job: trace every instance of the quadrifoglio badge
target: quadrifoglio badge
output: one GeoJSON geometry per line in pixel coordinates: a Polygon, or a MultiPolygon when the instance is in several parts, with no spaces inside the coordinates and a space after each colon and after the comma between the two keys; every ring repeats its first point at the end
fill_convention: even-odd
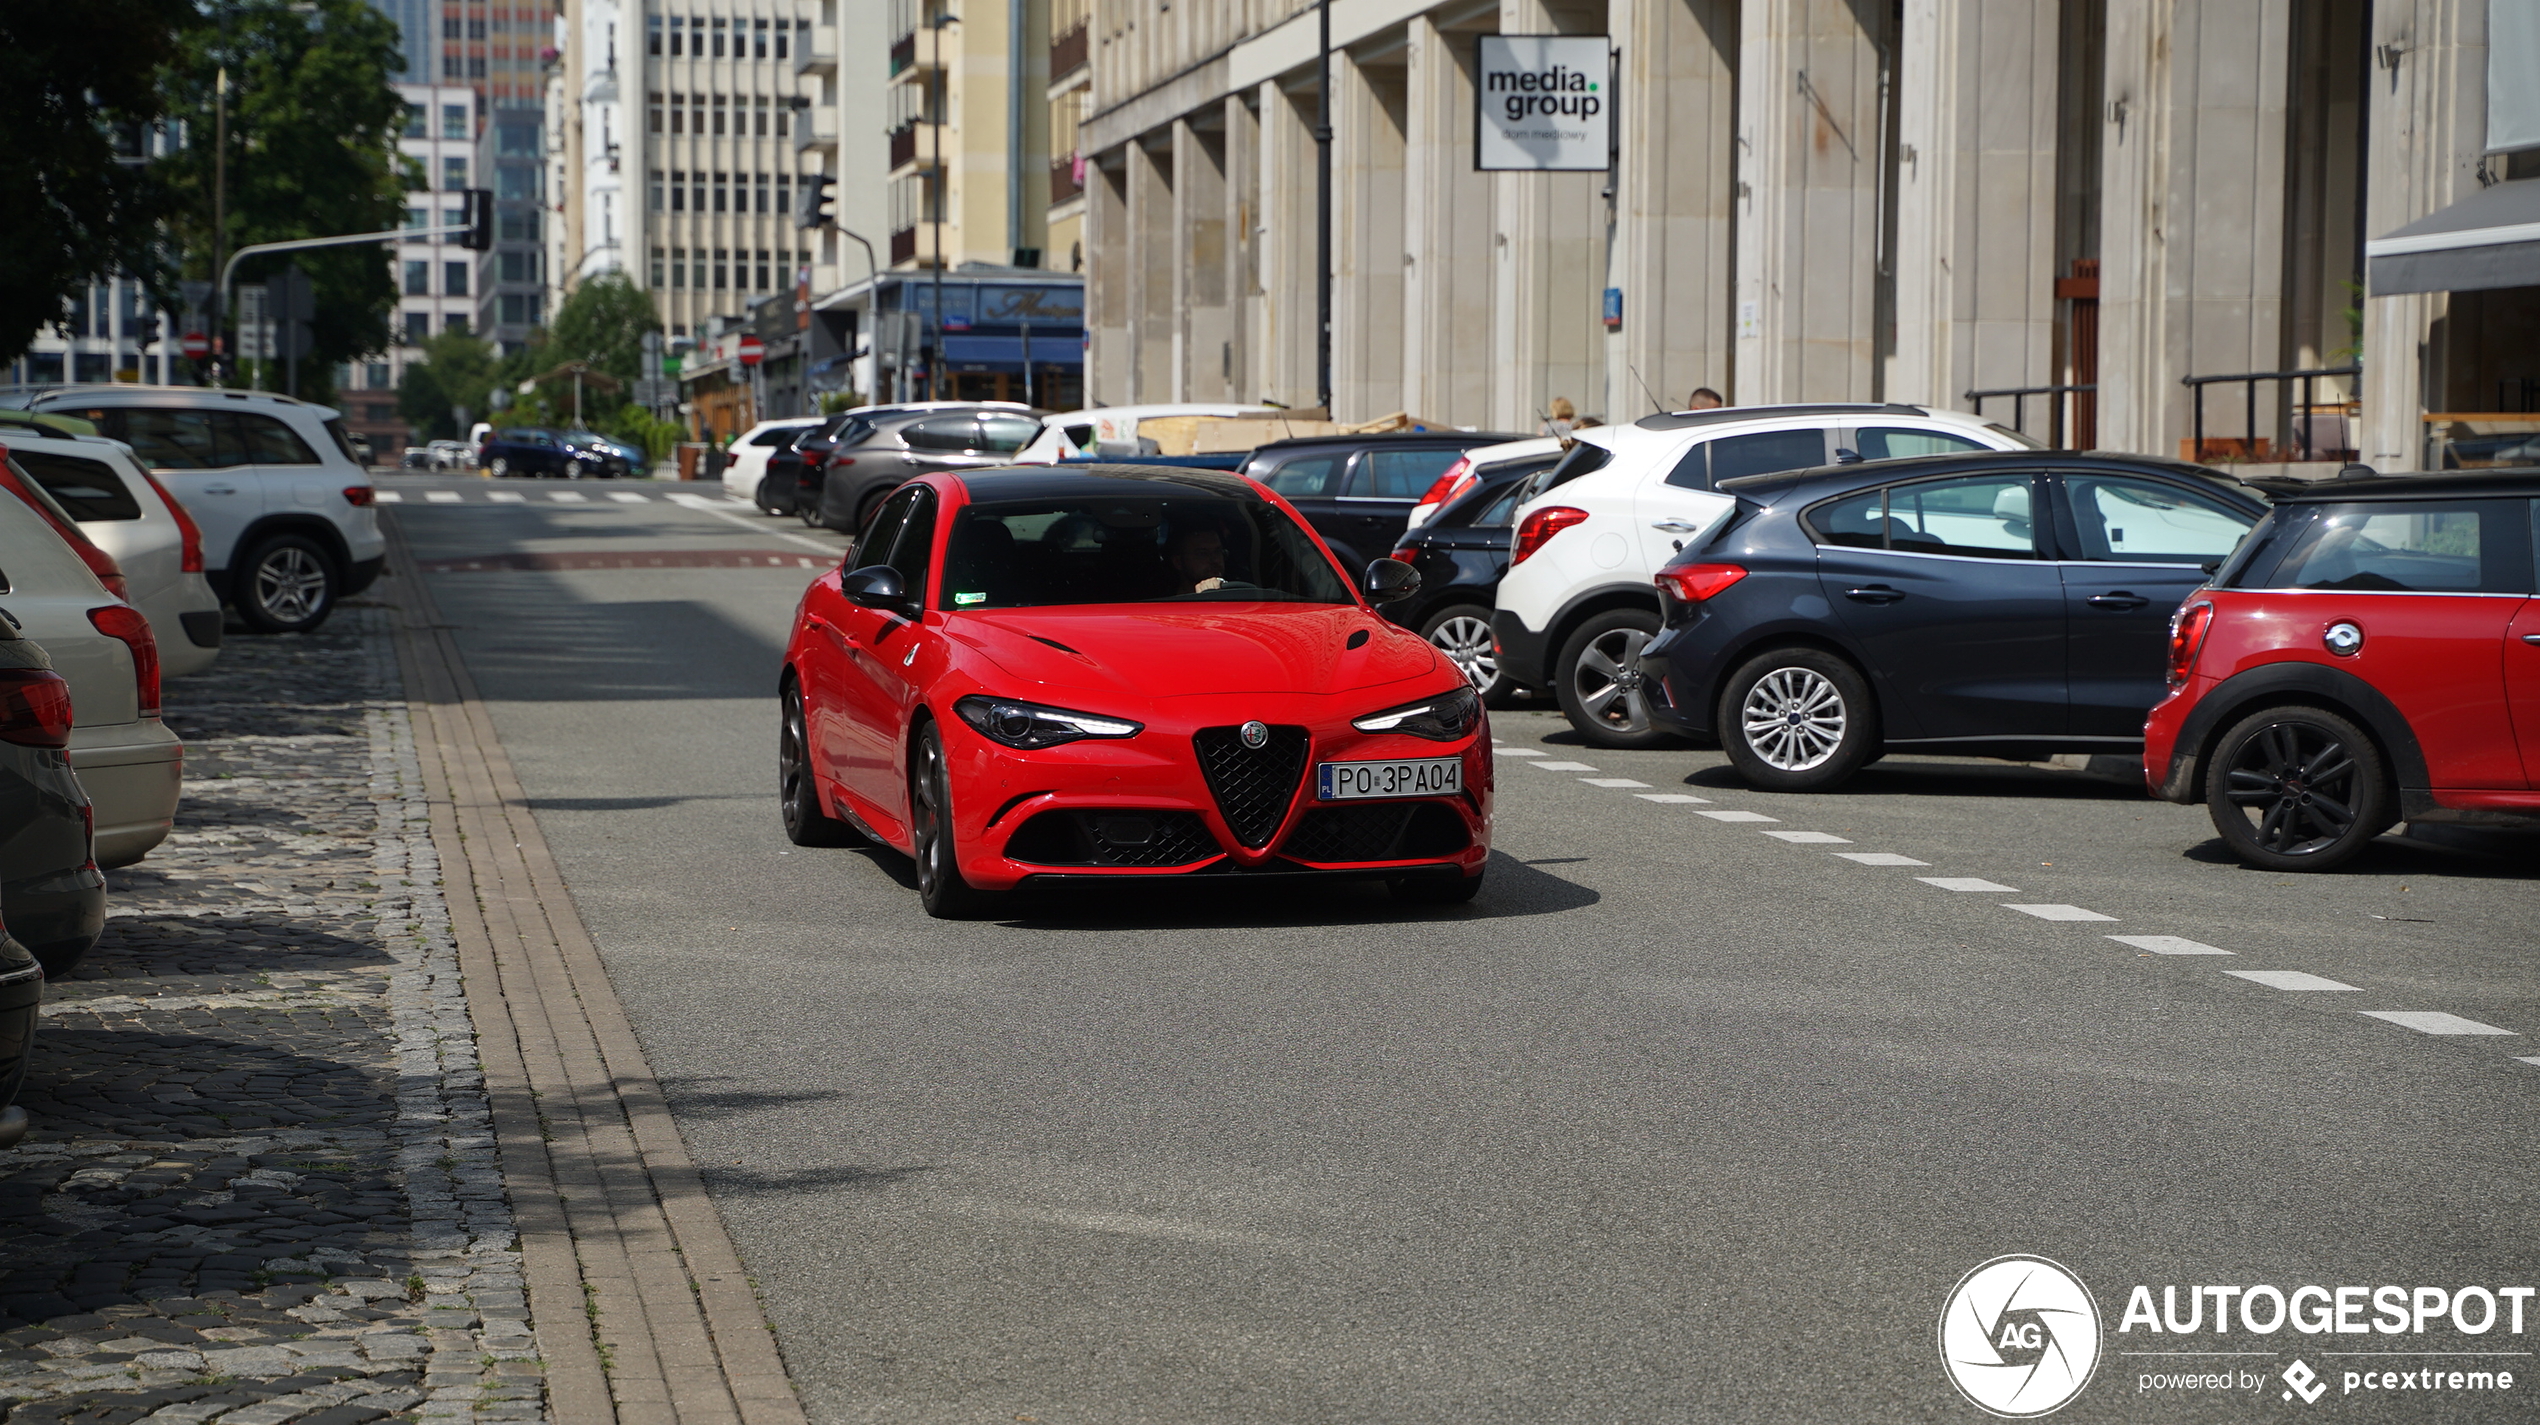
{"type": "Polygon", "coordinates": [[[2013,1254],[1985,1262],[1963,1276],[1943,1305],[1939,1337],[1944,1370],[1960,1394],[1984,1412],[2006,1418],[2031,1418],[2059,1411],[2089,1386],[2104,1354],[2116,1359],[2110,1371],[2133,1396],[2153,1398],[2240,1398],[2251,1406],[2300,1409],[2349,1396],[2420,1401],[2435,1412],[2509,1398],[2536,1369],[2525,1328],[2540,1330],[2539,1287],[2475,1285],[2133,1285],[2110,1336],[2092,1294],[2073,1271],[2044,1257],[2013,1254]]]}

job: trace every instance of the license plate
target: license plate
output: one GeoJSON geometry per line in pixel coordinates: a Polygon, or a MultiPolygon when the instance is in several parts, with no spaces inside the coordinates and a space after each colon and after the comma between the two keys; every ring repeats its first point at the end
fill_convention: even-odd
{"type": "Polygon", "coordinates": [[[1462,758],[1393,761],[1329,762],[1317,765],[1318,800],[1370,799],[1453,795],[1461,792],[1462,758]]]}

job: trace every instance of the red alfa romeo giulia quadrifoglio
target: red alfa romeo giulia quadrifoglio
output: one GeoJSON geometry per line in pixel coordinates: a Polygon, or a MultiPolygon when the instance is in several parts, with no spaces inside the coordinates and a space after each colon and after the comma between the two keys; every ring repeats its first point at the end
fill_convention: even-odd
{"type": "Polygon", "coordinates": [[[1370,565],[1362,594],[1297,514],[1263,485],[1215,471],[1093,466],[927,475],[899,489],[878,512],[849,563],[811,584],[798,608],[782,677],[781,792],[785,830],[798,845],[843,845],[861,834],[914,857],[924,906],[939,917],[983,914],[995,893],[1047,878],[1341,875],[1384,879],[1404,899],[1460,902],[1477,891],[1489,849],[1491,766],[1485,714],[1462,675],[1422,638],[1377,616],[1369,605],[1415,591],[1417,574],[1388,559],[1370,565]]]}

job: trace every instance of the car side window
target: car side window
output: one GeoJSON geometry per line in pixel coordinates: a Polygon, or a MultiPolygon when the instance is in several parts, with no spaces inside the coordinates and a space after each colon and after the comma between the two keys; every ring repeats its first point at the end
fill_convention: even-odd
{"type": "Polygon", "coordinates": [[[913,423],[900,431],[903,443],[912,450],[963,452],[973,449],[978,438],[977,420],[969,414],[934,418],[913,423]]]}
{"type": "Polygon", "coordinates": [[[2531,525],[2522,501],[2411,501],[2404,503],[2360,503],[2327,506],[2302,529],[2269,584],[2274,587],[2372,592],[2485,593],[2532,593],[2531,525]]]}
{"type": "Polygon", "coordinates": [[[1825,432],[1819,429],[1759,432],[1730,436],[1708,442],[1711,487],[1738,477],[1808,468],[1829,463],[1825,432]]]}
{"type": "Polygon", "coordinates": [[[1865,460],[1874,460],[1979,451],[1991,448],[1963,436],[1934,430],[1871,427],[1856,430],[1851,448],[1865,460]]]}
{"type": "Polygon", "coordinates": [[[114,470],[102,461],[20,448],[11,452],[17,463],[79,522],[133,520],[142,518],[141,506],[114,470]]]}
{"type": "Polygon", "coordinates": [[[1021,451],[1039,434],[1039,422],[1023,417],[1000,415],[989,415],[979,418],[979,449],[986,453],[1003,454],[1021,451]]]}
{"type": "Polygon", "coordinates": [[[858,536],[853,557],[847,567],[861,568],[888,562],[893,545],[906,522],[917,492],[913,487],[901,491],[883,502],[872,520],[858,536]]]}
{"type": "Polygon", "coordinates": [[[1488,501],[1466,524],[1474,528],[1505,528],[1513,522],[1513,512],[1522,499],[1530,481],[1522,478],[1511,482],[1507,488],[1488,501]]]}
{"type": "Polygon", "coordinates": [[[320,463],[317,456],[300,436],[279,420],[256,413],[232,411],[224,414],[230,422],[240,459],[250,463],[271,465],[320,463]]]}
{"type": "Polygon", "coordinates": [[[2061,476],[2085,561],[2203,565],[2229,556],[2256,518],[2167,482],[2111,476],[2069,474],[2061,476]]]}
{"type": "Polygon", "coordinates": [[[1858,548],[1881,549],[1886,547],[1886,491],[1883,487],[1854,493],[1813,507],[1806,512],[1805,519],[1817,543],[1858,548]]]}
{"type": "Polygon", "coordinates": [[[1710,471],[1710,457],[1712,442],[1697,441],[1688,448],[1671,469],[1663,481],[1666,485],[1695,490],[1713,489],[1710,471]]]}
{"type": "Polygon", "coordinates": [[[748,443],[754,446],[765,447],[777,447],[783,445],[793,436],[798,433],[798,429],[789,427],[777,427],[761,433],[751,439],[748,443]]]}
{"type": "Polygon", "coordinates": [[[1805,517],[1820,543],[1914,553],[2002,559],[2036,559],[2033,480],[2026,473],[1919,482],[1854,493],[1810,508],[1805,517]]]}
{"type": "Polygon", "coordinates": [[[225,451],[220,436],[223,423],[214,418],[222,413],[205,410],[139,407],[116,412],[123,417],[121,436],[147,465],[155,469],[192,470],[224,468],[240,462],[241,457],[233,451],[225,451]]]}
{"type": "Polygon", "coordinates": [[[1285,497],[1327,497],[1338,494],[1340,477],[1346,464],[1346,456],[1337,454],[1303,456],[1287,461],[1260,478],[1264,484],[1285,497]]]}
{"type": "Polygon", "coordinates": [[[1363,453],[1348,493],[1361,497],[1417,500],[1446,469],[1462,458],[1462,451],[1454,449],[1401,450],[1378,449],[1363,453]]]}
{"type": "Polygon", "coordinates": [[[929,585],[929,569],[936,502],[931,491],[923,487],[913,487],[910,493],[915,497],[889,560],[890,564],[899,572],[910,606],[922,608],[925,604],[929,585]]]}

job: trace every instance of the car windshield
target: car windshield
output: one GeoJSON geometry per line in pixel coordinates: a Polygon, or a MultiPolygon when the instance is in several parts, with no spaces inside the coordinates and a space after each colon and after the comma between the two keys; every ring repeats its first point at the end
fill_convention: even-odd
{"type": "Polygon", "coordinates": [[[975,504],[962,511],[947,548],[941,607],[962,610],[1126,603],[1264,601],[1347,604],[1354,596],[1308,533],[1276,506],[1254,499],[1193,494],[1126,494],[975,504]]]}

